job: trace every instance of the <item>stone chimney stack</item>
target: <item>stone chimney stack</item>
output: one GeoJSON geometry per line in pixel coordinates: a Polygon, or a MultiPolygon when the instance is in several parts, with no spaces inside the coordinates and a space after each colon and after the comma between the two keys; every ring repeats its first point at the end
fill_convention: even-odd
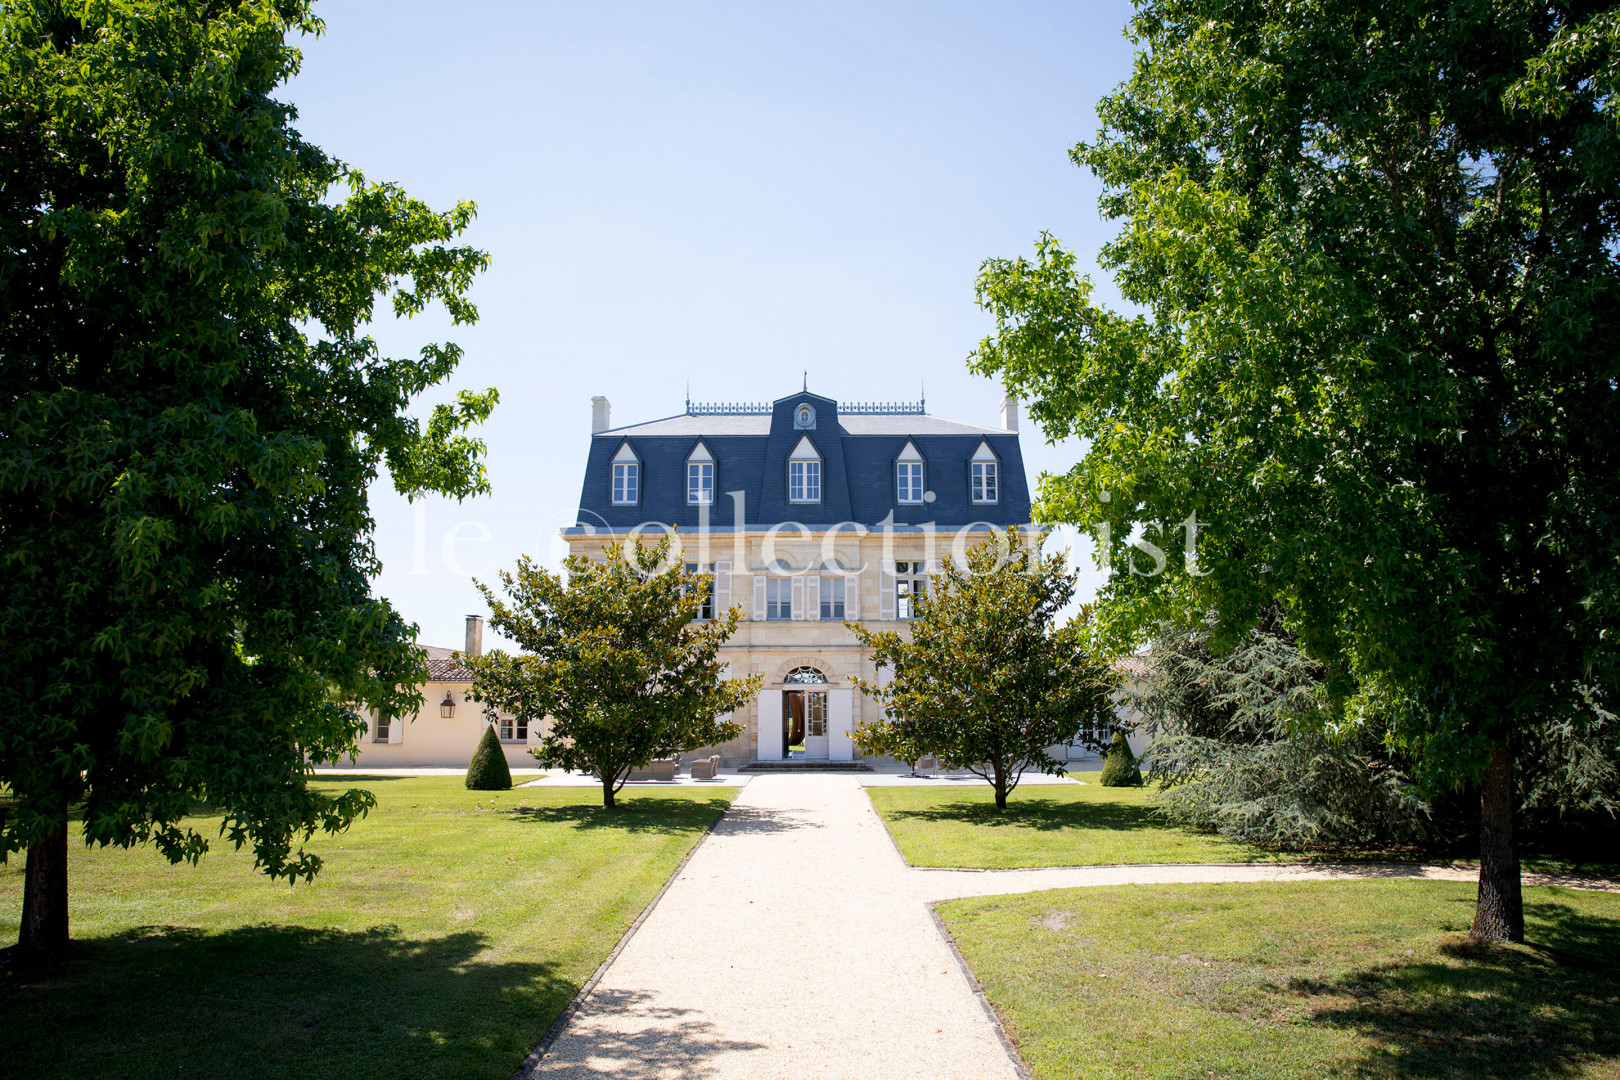
{"type": "Polygon", "coordinates": [[[1009,395],[1004,398],[1001,408],[1001,425],[1004,430],[1017,433],[1019,424],[1019,402],[1015,396],[1009,395]]]}
{"type": "Polygon", "coordinates": [[[468,615],[466,619],[465,642],[464,655],[471,657],[481,656],[482,648],[482,641],[483,617],[476,615],[468,615]]]}
{"type": "Polygon", "coordinates": [[[610,415],[611,407],[608,398],[604,396],[599,395],[592,397],[592,433],[594,434],[610,428],[610,415]]]}

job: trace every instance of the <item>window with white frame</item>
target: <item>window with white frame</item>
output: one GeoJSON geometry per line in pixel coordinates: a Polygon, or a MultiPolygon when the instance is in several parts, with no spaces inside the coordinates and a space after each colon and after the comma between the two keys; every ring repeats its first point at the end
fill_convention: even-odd
{"type": "Polygon", "coordinates": [[[920,504],[924,502],[924,465],[922,457],[913,444],[908,442],[896,462],[896,481],[897,501],[902,504],[920,504]]]}
{"type": "Polygon", "coordinates": [[[506,742],[527,742],[528,736],[528,726],[527,719],[504,716],[499,719],[499,738],[506,742]]]}
{"type": "Polygon", "coordinates": [[[389,743],[391,719],[386,715],[376,715],[373,731],[373,743],[389,743]]]}
{"type": "Polygon", "coordinates": [[[689,505],[705,505],[714,503],[715,483],[715,461],[705,445],[699,442],[687,459],[687,500],[689,505]]]}
{"type": "Polygon", "coordinates": [[[688,462],[688,503],[693,505],[712,504],[714,500],[714,466],[712,462],[688,462]]]}
{"type": "Polygon", "coordinates": [[[619,450],[612,461],[612,485],[611,500],[614,505],[636,505],[639,501],[639,472],[640,462],[627,442],[619,450]]]}
{"type": "Polygon", "coordinates": [[[917,601],[923,599],[926,594],[926,564],[922,561],[896,562],[895,579],[896,599],[895,610],[897,619],[911,619],[915,617],[917,601]]]}
{"type": "Polygon", "coordinates": [[[706,583],[700,586],[702,593],[701,605],[695,618],[699,620],[711,620],[714,616],[714,581],[712,564],[707,565],[695,563],[684,564],[689,573],[701,573],[709,575],[706,579],[706,583]]]}
{"type": "Polygon", "coordinates": [[[821,458],[808,436],[804,436],[789,459],[788,489],[790,503],[819,503],[822,497],[821,458]]]}
{"type": "Polygon", "coordinates": [[[766,619],[776,621],[792,619],[791,578],[773,575],[766,579],[766,619]]]}
{"type": "Polygon", "coordinates": [[[982,442],[971,460],[971,501],[976,504],[991,504],[999,501],[999,477],[997,460],[987,444],[982,442]]]}
{"type": "Polygon", "coordinates": [[[820,619],[825,620],[844,620],[846,616],[846,578],[841,574],[822,577],[820,585],[820,619]]]}

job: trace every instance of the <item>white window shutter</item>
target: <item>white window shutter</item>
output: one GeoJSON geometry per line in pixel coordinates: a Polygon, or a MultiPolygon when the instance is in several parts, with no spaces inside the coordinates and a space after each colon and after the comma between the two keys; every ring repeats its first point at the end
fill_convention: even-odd
{"type": "Polygon", "coordinates": [[[753,582],[753,620],[764,621],[766,617],[766,575],[754,575],[753,582]]]}
{"type": "Polygon", "coordinates": [[[791,579],[791,617],[795,620],[802,620],[806,618],[805,611],[805,605],[806,579],[804,575],[794,575],[791,579]]]}
{"type": "Polygon", "coordinates": [[[845,576],[845,618],[850,621],[861,621],[861,616],[859,586],[859,574],[850,574],[845,576]]]}
{"type": "Polygon", "coordinates": [[[390,721],[388,731],[388,742],[391,744],[401,744],[404,740],[404,732],[405,722],[403,717],[393,717],[390,721]]]}
{"type": "Polygon", "coordinates": [[[717,618],[722,616],[731,606],[731,568],[732,564],[730,560],[720,560],[715,563],[714,578],[714,613],[717,618]]]}
{"type": "Polygon", "coordinates": [[[893,621],[896,617],[896,594],[895,568],[893,560],[884,560],[880,569],[880,592],[879,619],[885,621],[893,621]]]}
{"type": "Polygon", "coordinates": [[[822,577],[818,574],[806,577],[804,598],[805,604],[805,619],[813,621],[819,621],[821,608],[820,597],[822,582],[822,577]]]}

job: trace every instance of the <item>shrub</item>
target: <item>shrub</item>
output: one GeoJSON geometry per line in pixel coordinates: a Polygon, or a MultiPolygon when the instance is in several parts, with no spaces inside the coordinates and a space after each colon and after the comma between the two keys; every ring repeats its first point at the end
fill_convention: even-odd
{"type": "Polygon", "coordinates": [[[512,786],[512,777],[501,746],[492,726],[486,728],[469,764],[465,781],[466,788],[473,790],[509,790],[512,786]]]}
{"type": "Polygon", "coordinates": [[[1140,768],[1123,731],[1116,731],[1112,740],[1101,775],[1101,785],[1112,787],[1137,787],[1143,784],[1140,768]]]}

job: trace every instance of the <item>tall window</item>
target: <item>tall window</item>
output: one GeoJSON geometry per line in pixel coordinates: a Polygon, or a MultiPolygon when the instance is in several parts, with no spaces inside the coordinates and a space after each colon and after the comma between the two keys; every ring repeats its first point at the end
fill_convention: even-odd
{"type": "Polygon", "coordinates": [[[528,738],[528,727],[526,718],[501,717],[499,721],[499,738],[503,741],[511,742],[516,741],[526,742],[528,738]]]}
{"type": "Polygon", "coordinates": [[[696,616],[697,620],[711,620],[714,616],[714,582],[712,565],[708,566],[695,563],[690,563],[685,565],[688,572],[709,574],[706,585],[699,587],[703,589],[701,605],[696,616]]]}
{"type": "Polygon", "coordinates": [[[639,500],[639,464],[634,462],[613,463],[612,488],[612,502],[616,505],[635,505],[639,500]]]}
{"type": "Polygon", "coordinates": [[[978,504],[998,502],[998,467],[994,461],[974,461],[972,465],[972,501],[978,504]]]}
{"type": "Polygon", "coordinates": [[[377,743],[388,743],[390,739],[390,719],[387,715],[376,715],[374,727],[373,741],[377,743]]]}
{"type": "Polygon", "coordinates": [[[923,462],[902,461],[897,463],[897,479],[898,501],[902,503],[923,503],[923,462]]]}
{"type": "Polygon", "coordinates": [[[693,505],[712,504],[714,500],[714,464],[710,462],[688,462],[688,503],[693,505]]]}
{"type": "Polygon", "coordinates": [[[786,577],[772,576],[766,580],[766,620],[788,620],[792,618],[791,579],[786,577]]]}
{"type": "Polygon", "coordinates": [[[821,462],[817,460],[794,460],[789,463],[789,500],[794,503],[814,503],[821,501],[821,462]]]}
{"type": "Polygon", "coordinates": [[[896,594],[896,616],[900,619],[911,619],[915,617],[915,603],[926,595],[926,567],[923,561],[910,562],[897,562],[895,582],[896,594]]]}
{"type": "Polygon", "coordinates": [[[825,620],[842,620],[846,618],[845,600],[846,594],[846,580],[842,575],[822,577],[820,595],[820,619],[825,620]]]}

